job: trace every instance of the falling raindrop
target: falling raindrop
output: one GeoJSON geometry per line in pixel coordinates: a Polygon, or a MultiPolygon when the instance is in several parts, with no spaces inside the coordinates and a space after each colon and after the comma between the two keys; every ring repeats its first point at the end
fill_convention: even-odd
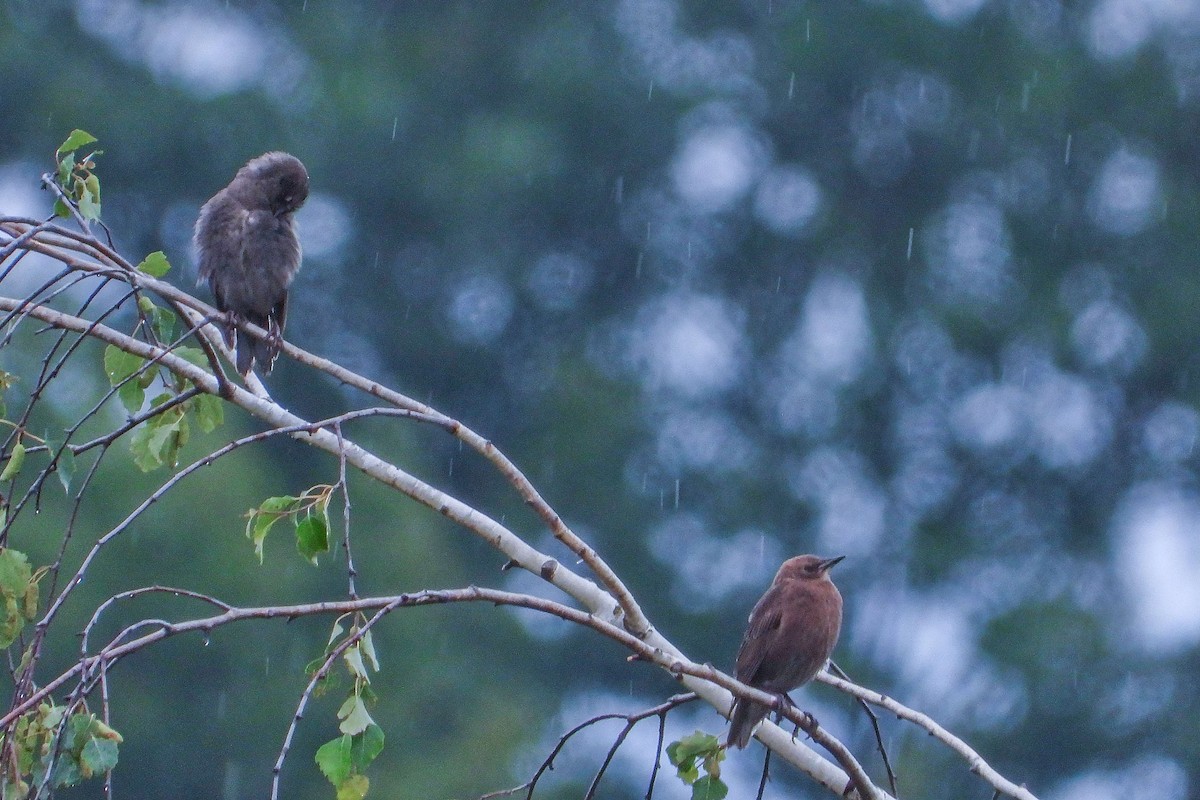
{"type": "Polygon", "coordinates": [[[788,99],[790,100],[794,99],[795,81],[795,73],[794,70],[791,74],[789,81],[788,94],[788,99]]]}
{"type": "Polygon", "coordinates": [[[806,20],[806,26],[805,39],[806,43],[811,42],[811,17],[806,20]]]}
{"type": "Polygon", "coordinates": [[[654,87],[654,83],[652,80],[649,85],[647,100],[653,99],[652,98],[654,87]]]}
{"type": "Polygon", "coordinates": [[[782,276],[777,276],[777,283],[775,293],[778,294],[782,291],[781,290],[782,276]]]}
{"type": "Polygon", "coordinates": [[[665,509],[665,489],[660,489],[660,510],[665,509]]]}
{"type": "Polygon", "coordinates": [[[398,124],[398,115],[394,119],[392,132],[391,136],[391,140],[394,141],[396,140],[398,124]]]}
{"type": "Polygon", "coordinates": [[[453,456],[449,461],[448,477],[453,477],[454,461],[453,456]]]}
{"type": "Polygon", "coordinates": [[[914,239],[914,228],[910,227],[908,236],[906,256],[906,260],[911,261],[912,252],[914,239]]]}
{"type": "Polygon", "coordinates": [[[1068,134],[1066,138],[1064,157],[1064,165],[1069,165],[1071,156],[1072,140],[1072,134],[1068,134]]]}
{"type": "Polygon", "coordinates": [[[677,478],[674,485],[674,506],[675,510],[678,510],[680,506],[680,487],[681,481],[677,478]]]}

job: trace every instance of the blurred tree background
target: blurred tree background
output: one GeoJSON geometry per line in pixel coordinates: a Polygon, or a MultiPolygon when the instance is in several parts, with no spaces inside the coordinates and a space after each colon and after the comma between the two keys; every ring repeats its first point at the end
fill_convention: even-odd
{"type": "MultiPolygon", "coordinates": [[[[191,290],[190,230],[200,205],[254,154],[285,148],[308,164],[314,193],[299,216],[305,253],[286,334],[298,344],[430,403],[493,439],[626,578],[660,628],[696,659],[729,668],[749,609],[784,556],[805,552],[849,556],[836,572],[848,613],[836,660],[857,679],[928,713],[970,742],[1006,776],[1054,800],[1196,797],[1200,774],[1200,491],[1197,482],[1200,191],[1200,5],[1168,0],[1006,0],[497,2],[0,0],[0,213],[45,216],[52,202],[36,183],[68,131],[81,126],[100,138],[105,220],[127,258],[163,248],[176,267],[169,278],[191,290]]],[[[390,740],[371,772],[373,797],[469,797],[525,781],[561,733],[596,711],[638,711],[675,690],[662,673],[625,664],[606,643],[556,622],[488,608],[443,607],[396,613],[378,628],[380,718],[390,740]]],[[[294,703],[329,628],[311,621],[225,629],[208,642],[173,640],[114,671],[114,724],[127,736],[115,784],[120,798],[263,796],[294,703]]],[[[336,464],[280,441],[195,476],[89,576],[92,599],[144,583],[215,587],[228,602],[270,604],[339,596],[345,577],[336,559],[314,570],[274,540],[261,568],[241,533],[245,508],[336,476],[336,464]]],[[[354,526],[364,594],[479,584],[530,589],[536,578],[500,572],[498,555],[435,516],[359,481],[354,526]]],[[[438,432],[380,423],[359,439],[535,538],[538,524],[496,476],[438,432]]],[[[904,797],[984,797],[990,792],[920,731],[884,720],[904,797]]],[[[314,799],[331,793],[309,758],[336,731],[331,697],[310,707],[285,773],[285,796],[314,799]]],[[[878,775],[866,722],[847,698],[818,684],[797,696],[878,775]]],[[[341,390],[283,361],[268,382],[276,399],[304,415],[342,410],[341,390]]],[[[543,796],[579,796],[611,740],[608,728],[567,749],[543,796]]],[[[648,721],[623,749],[603,795],[642,796],[656,735],[648,721]]],[[[104,508],[87,508],[81,530],[106,530],[163,476],[113,475],[104,508]]],[[[752,796],[760,760],[755,749],[731,755],[724,774],[738,796],[752,796]]],[[[720,731],[724,721],[699,706],[672,715],[669,732],[720,731]]],[[[767,796],[824,796],[780,766],[767,796]]],[[[72,376],[83,397],[105,385],[97,356],[95,373],[72,376]]],[[[667,779],[659,797],[682,797],[684,786],[667,779]]],[[[255,429],[236,417],[217,436],[255,429]]],[[[78,643],[58,642],[64,664],[78,643]]]]}

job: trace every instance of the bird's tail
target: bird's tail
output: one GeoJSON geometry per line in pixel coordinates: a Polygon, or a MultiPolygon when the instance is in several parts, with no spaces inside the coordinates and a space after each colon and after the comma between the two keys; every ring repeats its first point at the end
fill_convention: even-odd
{"type": "MultiPolygon", "coordinates": [[[[236,351],[238,372],[244,376],[257,364],[262,375],[269,375],[281,349],[277,339],[271,338],[258,339],[250,336],[243,332],[239,332],[236,351]]],[[[247,319],[252,322],[269,331],[275,330],[270,319],[266,316],[247,315],[247,319]]]]}
{"type": "Polygon", "coordinates": [[[726,746],[741,749],[746,747],[756,726],[769,712],[768,706],[737,698],[730,719],[730,730],[726,742],[726,746]]]}

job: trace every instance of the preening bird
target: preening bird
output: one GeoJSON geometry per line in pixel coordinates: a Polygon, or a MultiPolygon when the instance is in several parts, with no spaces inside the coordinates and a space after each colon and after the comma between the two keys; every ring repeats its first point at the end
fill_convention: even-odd
{"type": "Polygon", "coordinates": [[[215,298],[217,308],[230,316],[223,330],[226,345],[236,350],[237,371],[244,376],[257,364],[264,375],[270,373],[279,350],[287,313],[288,290],[301,264],[301,251],[293,216],[309,196],[309,176],[301,161],[285,152],[268,152],[249,161],[225,188],[221,189],[202,207],[194,230],[194,242],[198,254],[200,282],[207,282],[215,298]],[[238,319],[254,323],[269,331],[269,337],[259,340],[237,330],[238,319]]]}
{"type": "MultiPolygon", "coordinates": [[[[812,555],[803,555],[789,559],[780,566],[771,586],[757,603],[749,616],[749,624],[736,658],[735,676],[739,681],[774,694],[783,695],[812,680],[828,660],[837,641],[842,620],[842,598],[828,575],[829,570],[845,557],[825,559],[812,555]]],[[[754,729],[769,711],[769,706],[736,698],[730,718],[731,725],[726,746],[745,748],[754,729]]]]}

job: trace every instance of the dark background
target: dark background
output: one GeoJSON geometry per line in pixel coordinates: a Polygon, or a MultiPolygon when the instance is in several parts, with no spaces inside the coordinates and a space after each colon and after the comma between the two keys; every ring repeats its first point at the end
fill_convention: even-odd
{"type": "MultiPolygon", "coordinates": [[[[510,3],[11,1],[0,4],[0,213],[44,215],[51,205],[36,180],[72,127],[100,137],[104,218],[128,258],[164,248],[178,286],[194,286],[189,237],[198,206],[254,154],[286,148],[309,166],[314,194],[299,216],[306,253],[286,332],[292,341],[430,403],[493,439],[626,578],[659,628],[695,659],[729,667],[749,609],[784,556],[805,552],[849,556],[835,572],[848,612],[836,658],[855,678],[926,712],[972,743],[1002,773],[1044,798],[1194,798],[1200,784],[1200,494],[1197,490],[1197,128],[1200,97],[1200,8],[1166,1],[688,2],[681,0],[510,3]]],[[[663,700],[676,686],[594,636],[491,608],[439,607],[397,613],[379,628],[378,719],[389,742],[370,774],[374,797],[470,797],[526,780],[560,734],[595,712],[636,710],[663,700]]],[[[328,635],[327,621],[246,625],[164,644],[113,671],[113,724],[127,736],[115,780],[118,797],[262,797],[304,676],[328,635]]],[[[335,477],[337,464],[294,443],[272,443],[194,476],[104,554],[64,621],[54,660],[69,663],[76,631],[99,600],[120,589],[157,582],[208,590],[231,602],[265,604],[338,597],[345,589],[340,556],[310,568],[277,533],[260,568],[241,532],[245,508],[335,477]]],[[[413,504],[355,479],[353,533],[365,594],[478,584],[543,591],[531,577],[500,573],[497,553],[413,504]]],[[[443,434],[392,421],[348,433],[565,557],[497,476],[443,434]]],[[[904,797],[990,797],[959,759],[910,726],[883,720],[904,797]]],[[[74,557],[165,478],[113,469],[87,505],[69,555],[74,557]]],[[[310,754],[336,732],[337,691],[310,706],[285,771],[286,797],[329,797],[310,754]]],[[[279,403],[312,418],[367,404],[329,381],[282,362],[268,383],[279,403]]],[[[847,698],[819,685],[799,697],[881,777],[864,720],[847,698]]],[[[544,796],[579,796],[617,728],[592,732],[561,757],[544,796]]],[[[604,796],[642,796],[655,740],[652,720],[635,731],[603,786],[604,796]]],[[[98,349],[58,403],[65,417],[104,389],[98,349]]],[[[12,544],[45,563],[56,549],[62,512],[46,511],[43,532],[12,544]]],[[[740,797],[752,791],[760,759],[755,749],[732,755],[724,774],[740,797]]],[[[183,602],[120,607],[110,622],[202,613],[183,602]]],[[[698,707],[672,716],[669,734],[722,730],[716,712],[698,707]]],[[[189,445],[186,461],[257,423],[232,414],[222,432],[189,445]]],[[[768,795],[822,796],[780,766],[768,795]]],[[[0,368],[17,373],[40,357],[34,339],[27,354],[0,352],[0,368]]],[[[682,785],[662,775],[661,797],[680,797],[682,785]]]]}

